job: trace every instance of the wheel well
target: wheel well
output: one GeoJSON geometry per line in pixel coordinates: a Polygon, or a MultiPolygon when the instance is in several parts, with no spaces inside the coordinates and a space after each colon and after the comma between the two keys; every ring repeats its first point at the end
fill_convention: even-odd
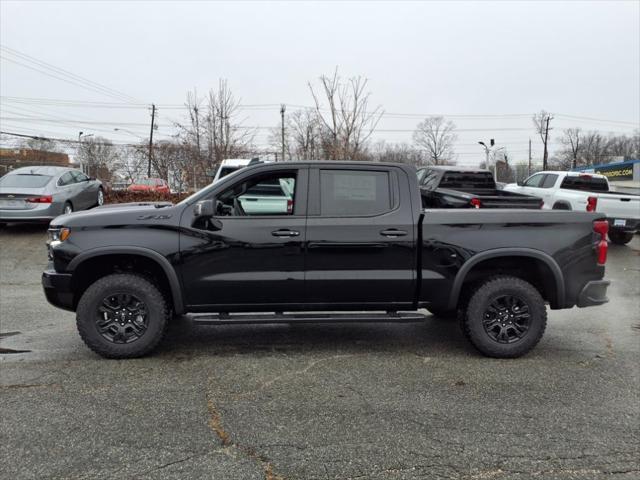
{"type": "Polygon", "coordinates": [[[543,298],[553,307],[558,304],[558,285],[552,270],[544,261],[533,257],[521,256],[503,256],[483,260],[474,265],[465,277],[460,292],[460,297],[464,303],[474,290],[474,286],[491,277],[498,275],[508,275],[517,277],[530,283],[538,290],[543,298]]]}
{"type": "Polygon", "coordinates": [[[565,210],[571,210],[571,205],[568,203],[564,201],[558,201],[553,205],[552,209],[565,210]]]}
{"type": "Polygon", "coordinates": [[[153,282],[159,289],[173,310],[173,297],[169,281],[163,268],[154,260],[143,255],[127,254],[106,254],[87,259],[75,268],[72,279],[72,288],[74,292],[74,308],[75,308],[86,289],[97,280],[105,276],[116,273],[130,273],[143,276],[153,282]]]}

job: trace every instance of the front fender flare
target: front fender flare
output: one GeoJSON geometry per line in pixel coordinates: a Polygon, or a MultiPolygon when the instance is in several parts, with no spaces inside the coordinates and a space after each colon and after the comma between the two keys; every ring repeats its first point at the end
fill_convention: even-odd
{"type": "Polygon", "coordinates": [[[184,313],[184,305],[181,286],[178,276],[174,268],[168,260],[162,255],[154,250],[145,247],[125,246],[111,246],[91,249],[83,252],[73,258],[66,268],[67,272],[72,273],[81,264],[85,261],[91,258],[105,255],[120,254],[127,254],[143,256],[149,258],[157,263],[163,270],[167,278],[171,291],[174,309],[175,313],[179,315],[184,313]]]}
{"type": "Polygon", "coordinates": [[[543,262],[550,270],[554,277],[556,298],[555,305],[561,307],[564,305],[565,293],[565,287],[563,274],[561,269],[555,260],[549,255],[544,252],[538,250],[526,248],[502,248],[484,251],[473,256],[466,262],[462,266],[456,275],[452,287],[449,298],[448,309],[456,309],[463,283],[467,275],[475,265],[488,259],[498,258],[508,256],[518,256],[534,258],[543,262]]]}

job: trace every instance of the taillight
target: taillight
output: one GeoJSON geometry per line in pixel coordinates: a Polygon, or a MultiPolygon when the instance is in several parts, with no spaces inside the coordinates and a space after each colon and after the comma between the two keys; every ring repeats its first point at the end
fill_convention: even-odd
{"type": "Polygon", "coordinates": [[[604,220],[598,220],[593,222],[593,231],[601,236],[596,246],[598,261],[598,265],[602,266],[606,263],[607,257],[608,246],[607,239],[607,235],[609,227],[608,221],[604,220]]]}
{"type": "Polygon", "coordinates": [[[470,205],[475,208],[480,208],[482,204],[479,198],[472,198],[470,201],[470,205]]]}
{"type": "Polygon", "coordinates": [[[287,214],[292,214],[293,212],[293,201],[292,199],[288,199],[287,202],[287,214]]]}
{"type": "Polygon", "coordinates": [[[44,195],[46,196],[34,197],[25,199],[26,202],[33,203],[52,203],[52,196],[50,195],[44,195]]]}
{"type": "Polygon", "coordinates": [[[587,198],[587,204],[586,211],[589,212],[594,212],[596,211],[597,203],[597,197],[593,197],[591,196],[587,198]]]}

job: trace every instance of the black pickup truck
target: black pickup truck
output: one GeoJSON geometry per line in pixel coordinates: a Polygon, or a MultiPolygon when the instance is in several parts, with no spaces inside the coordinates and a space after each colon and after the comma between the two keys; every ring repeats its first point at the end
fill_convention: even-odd
{"type": "Polygon", "coordinates": [[[422,205],[426,208],[515,208],[540,209],[544,203],[541,198],[498,189],[492,173],[488,170],[449,166],[430,166],[417,170],[422,198],[422,205]]]}
{"type": "Polygon", "coordinates": [[[111,205],[58,217],[50,225],[48,246],[50,262],[42,278],[46,299],[59,308],[76,311],[78,331],[87,345],[100,355],[113,358],[135,357],[148,353],[158,345],[172,316],[189,314],[196,323],[375,321],[423,321],[427,316],[416,312],[424,307],[435,315],[459,317],[465,334],[480,352],[495,357],[519,357],[536,345],[545,331],[548,304],[552,310],[605,304],[608,281],[603,280],[607,249],[607,220],[602,214],[582,212],[482,209],[422,209],[415,168],[400,164],[349,162],[289,162],[251,166],[229,175],[177,204],[141,204],[111,205]],[[282,186],[275,202],[268,195],[245,197],[248,192],[278,183],[282,186]]]}

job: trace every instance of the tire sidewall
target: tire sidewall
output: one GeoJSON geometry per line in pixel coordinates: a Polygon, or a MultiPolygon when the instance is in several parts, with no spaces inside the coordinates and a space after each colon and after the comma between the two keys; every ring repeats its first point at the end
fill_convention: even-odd
{"type": "Polygon", "coordinates": [[[164,334],[167,322],[167,313],[166,304],[162,295],[154,285],[146,279],[137,275],[125,274],[113,274],[98,280],[87,289],[80,300],[76,313],[78,330],[85,343],[94,351],[100,355],[109,358],[131,358],[141,356],[152,350],[159,342],[164,334]],[[148,317],[148,325],[144,334],[135,341],[125,344],[116,344],[103,337],[97,329],[98,309],[105,297],[118,293],[127,293],[135,296],[145,303],[148,317]]]}
{"type": "Polygon", "coordinates": [[[546,307],[544,301],[537,290],[532,285],[525,281],[514,277],[500,277],[484,283],[471,297],[465,317],[465,332],[475,347],[483,354],[494,357],[511,358],[523,355],[533,348],[539,341],[543,334],[546,327],[546,307]],[[528,305],[530,314],[530,326],[525,336],[517,342],[507,344],[500,343],[490,337],[483,326],[483,316],[488,305],[498,296],[511,295],[518,297],[528,305]]]}

